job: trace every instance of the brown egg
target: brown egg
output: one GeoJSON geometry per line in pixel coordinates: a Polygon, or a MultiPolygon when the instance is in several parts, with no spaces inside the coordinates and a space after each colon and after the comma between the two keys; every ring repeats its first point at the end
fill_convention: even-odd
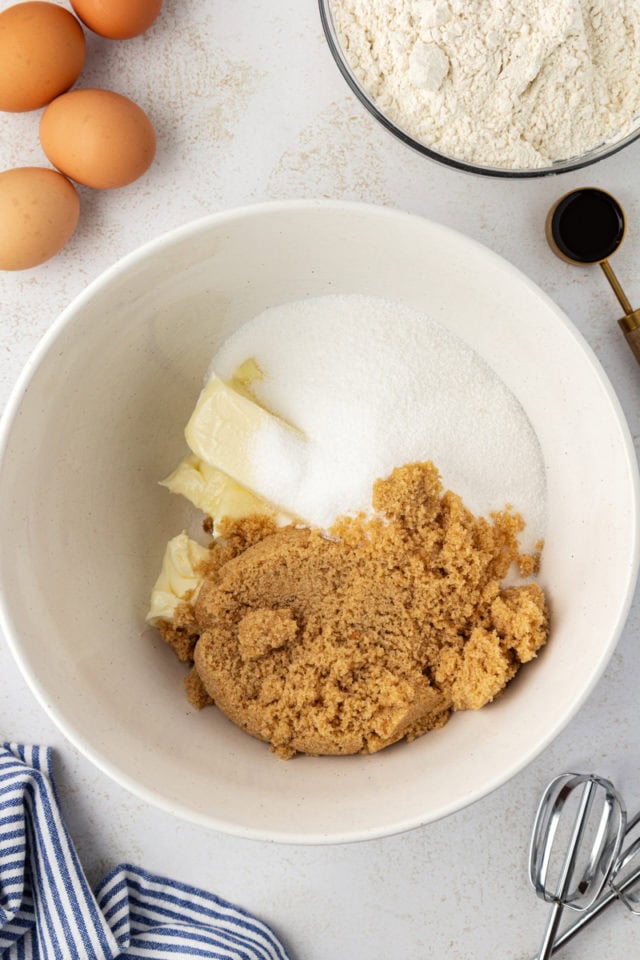
{"type": "Polygon", "coordinates": [[[81,25],[70,12],[51,2],[23,2],[10,7],[0,13],[0,110],[15,112],[28,111],[42,107],[69,88],[76,81],[84,65],[85,53],[85,38],[81,25]]]}
{"type": "Polygon", "coordinates": [[[94,32],[109,39],[126,39],[139,35],[148,29],[159,15],[163,0],[71,0],[71,4],[79,18],[94,32]]]}
{"type": "Polygon", "coordinates": [[[114,92],[97,89],[80,89],[64,94],[49,105],[42,115],[40,126],[40,138],[43,149],[51,163],[63,173],[78,182],[93,188],[106,189],[124,186],[141,176],[153,161],[156,144],[154,130],[145,112],[130,99],[114,92]]]}
{"type": "Polygon", "coordinates": [[[78,221],[80,206],[78,195],[72,184],[60,174],[47,168],[25,167],[6,170],[0,174],[0,270],[20,270],[37,266],[55,255],[73,234],[78,221]]]}

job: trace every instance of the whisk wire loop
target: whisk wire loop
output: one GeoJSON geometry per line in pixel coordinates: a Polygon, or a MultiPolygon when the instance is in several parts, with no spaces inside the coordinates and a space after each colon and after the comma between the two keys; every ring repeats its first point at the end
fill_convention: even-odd
{"type": "Polygon", "coordinates": [[[620,797],[610,782],[596,775],[568,773],[555,778],[548,786],[540,802],[533,829],[529,857],[530,879],[538,896],[549,903],[558,903],[576,910],[586,910],[600,895],[608,879],[619,852],[626,824],[626,814],[620,797]],[[571,817],[571,809],[575,810],[573,824],[564,856],[558,850],[566,833],[567,823],[571,817]]]}

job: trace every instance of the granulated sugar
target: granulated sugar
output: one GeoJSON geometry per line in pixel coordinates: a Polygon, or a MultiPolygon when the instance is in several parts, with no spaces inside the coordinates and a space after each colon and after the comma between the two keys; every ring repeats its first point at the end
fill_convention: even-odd
{"type": "Polygon", "coordinates": [[[309,299],[271,308],[248,322],[226,341],[212,361],[211,370],[227,380],[246,359],[255,358],[265,377],[251,385],[255,396],[265,407],[302,431],[308,442],[301,445],[294,436],[289,445],[279,430],[257,434],[251,460],[262,494],[315,526],[327,529],[338,515],[369,510],[373,482],[408,462],[431,460],[440,471],[444,485],[460,495],[473,512],[482,516],[511,504],[527,522],[523,545],[528,548],[544,536],[545,474],[541,449],[533,428],[516,397],[473,350],[439,324],[404,304],[357,295],[336,295],[309,299]]]}

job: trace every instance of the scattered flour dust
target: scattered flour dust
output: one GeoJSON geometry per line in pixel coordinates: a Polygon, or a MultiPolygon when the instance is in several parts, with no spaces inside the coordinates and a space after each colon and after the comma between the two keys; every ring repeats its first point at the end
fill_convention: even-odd
{"type": "Polygon", "coordinates": [[[640,0],[332,0],[331,5],[342,47],[358,81],[384,114],[413,138],[448,156],[476,164],[513,169],[537,168],[572,157],[631,132],[640,114],[640,0]]]}
{"type": "Polygon", "coordinates": [[[255,396],[265,407],[301,430],[308,441],[303,459],[294,440],[290,451],[273,446],[268,436],[258,437],[252,456],[261,493],[280,503],[285,498],[287,508],[319,528],[328,528],[338,516],[370,509],[373,483],[403,464],[431,460],[440,472],[444,486],[461,496],[469,509],[479,516],[511,505],[527,522],[521,546],[528,549],[545,536],[545,469],[539,441],[519,401],[477,353],[442,326],[406,304],[350,293],[317,297],[270,308],[243,325],[216,353],[210,367],[223,379],[230,378],[241,362],[255,358],[265,377],[251,385],[255,396]]]}

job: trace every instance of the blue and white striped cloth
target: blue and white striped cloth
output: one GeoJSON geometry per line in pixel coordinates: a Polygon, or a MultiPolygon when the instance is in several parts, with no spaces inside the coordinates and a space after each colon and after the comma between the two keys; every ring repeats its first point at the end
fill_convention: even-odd
{"type": "Polygon", "coordinates": [[[109,960],[135,958],[154,960],[180,960],[187,957],[214,960],[290,960],[283,946],[267,925],[239,908],[205,891],[154,875],[131,865],[118,865],[92,893],[60,813],[52,772],[51,749],[5,744],[0,747],[0,959],[5,960],[109,960]]]}

